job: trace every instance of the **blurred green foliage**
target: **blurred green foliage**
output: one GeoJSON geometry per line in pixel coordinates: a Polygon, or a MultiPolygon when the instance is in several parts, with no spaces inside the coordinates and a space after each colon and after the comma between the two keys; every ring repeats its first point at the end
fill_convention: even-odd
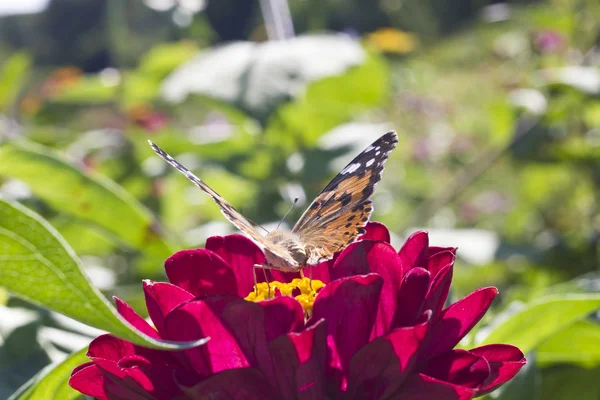
{"type": "MultiPolygon", "coordinates": [[[[298,31],[331,28],[370,32],[387,25],[412,32],[382,31],[355,41],[324,34],[285,42],[216,44],[215,40],[241,37],[264,38],[264,27],[251,16],[231,16],[242,21],[234,28],[223,23],[229,2],[213,2],[185,28],[165,23],[176,11],[161,12],[105,1],[107,16],[101,27],[85,30],[80,41],[109,32],[96,42],[112,67],[97,71],[86,64],[92,57],[75,44],[73,54],[54,53],[26,43],[23,51],[9,53],[0,66],[0,192],[3,197],[21,202],[47,219],[76,251],[89,275],[99,271],[112,278],[102,286],[100,277],[94,283],[134,304],[142,304],[140,278],[164,279],[162,263],[176,249],[202,246],[207,236],[233,232],[210,199],[157,158],[145,142],[150,138],[196,173],[249,218],[268,227],[280,220],[296,195],[300,204],[286,221],[293,221],[334,174],[364,145],[391,127],[400,133],[400,144],[389,160],[384,177],[375,194],[375,219],[385,223],[394,234],[394,244],[419,227],[429,228],[434,244],[460,246],[452,293],[456,300],[479,286],[498,286],[502,294],[479,331],[468,339],[473,344],[499,340],[525,347],[530,363],[518,378],[493,396],[504,399],[567,399],[575,392],[583,399],[597,399],[600,384],[594,380],[600,366],[598,300],[600,289],[600,221],[598,213],[600,176],[600,5],[594,0],[550,0],[532,4],[481,9],[482,2],[407,1],[398,9],[391,0],[376,8],[371,2],[355,0],[353,8],[340,1],[290,2],[298,31]]],[[[77,348],[44,344],[30,370],[2,386],[1,397],[26,381],[59,350],[66,354],[77,348]]],[[[42,320],[29,327],[35,332],[48,326],[88,337],[77,328],[65,326],[39,309],[42,320]]],[[[52,21],[50,13],[21,21],[11,17],[0,31],[16,25],[44,27],[33,19],[52,21]]],[[[27,307],[13,297],[6,302],[11,309],[27,307]]],[[[0,44],[0,54],[14,45],[0,44]]]]}

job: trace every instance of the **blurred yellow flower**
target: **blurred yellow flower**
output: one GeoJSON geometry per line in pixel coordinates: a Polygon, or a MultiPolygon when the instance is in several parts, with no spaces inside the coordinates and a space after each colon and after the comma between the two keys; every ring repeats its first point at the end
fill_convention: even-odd
{"type": "Polygon", "coordinates": [[[380,51],[385,53],[402,54],[408,53],[414,50],[418,45],[418,40],[415,35],[393,28],[386,27],[388,28],[381,28],[374,32],[367,35],[366,37],[367,43],[380,51]]]}

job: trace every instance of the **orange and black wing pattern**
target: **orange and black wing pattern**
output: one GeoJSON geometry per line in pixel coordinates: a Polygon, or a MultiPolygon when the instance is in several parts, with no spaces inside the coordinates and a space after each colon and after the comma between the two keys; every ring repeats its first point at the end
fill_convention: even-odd
{"type": "Polygon", "coordinates": [[[380,181],[386,160],[391,152],[397,146],[398,140],[396,131],[390,131],[375,141],[349,163],[320,193],[294,226],[292,232],[296,234],[304,245],[309,256],[308,264],[316,264],[332,257],[335,252],[339,251],[354,241],[360,235],[364,233],[364,227],[368,222],[373,210],[371,198],[376,184],[380,181]]]}

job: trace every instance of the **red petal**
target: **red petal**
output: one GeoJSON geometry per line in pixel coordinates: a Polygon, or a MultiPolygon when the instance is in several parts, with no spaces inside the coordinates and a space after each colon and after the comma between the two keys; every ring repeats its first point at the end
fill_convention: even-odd
{"type": "Polygon", "coordinates": [[[400,289],[403,272],[401,268],[400,259],[392,246],[388,243],[365,240],[350,245],[341,253],[332,270],[332,279],[337,279],[348,276],[375,273],[379,274],[383,279],[383,286],[380,295],[380,299],[377,312],[376,324],[371,334],[372,339],[383,335],[389,332],[398,302],[397,297],[400,289]]]}
{"type": "MultiPolygon", "coordinates": [[[[243,298],[247,296],[252,290],[254,285],[253,266],[256,264],[263,264],[265,261],[264,255],[259,247],[249,239],[242,235],[238,234],[234,234],[223,237],[219,236],[214,236],[207,239],[205,248],[212,251],[220,256],[231,268],[235,276],[238,290],[237,295],[243,298]]],[[[257,282],[263,282],[264,280],[260,271],[257,271],[257,282]]]]}
{"type": "Polygon", "coordinates": [[[117,310],[122,317],[126,320],[138,330],[151,337],[157,339],[161,339],[161,338],[157,331],[140,316],[135,312],[131,306],[119,298],[112,296],[116,303],[117,310]]]}
{"type": "Polygon", "coordinates": [[[422,268],[418,267],[410,270],[405,274],[398,295],[396,313],[393,320],[392,327],[410,326],[414,324],[416,320],[422,313],[425,296],[429,288],[430,278],[430,273],[422,268]]]}
{"type": "Polygon", "coordinates": [[[168,283],[158,282],[154,282],[150,280],[143,280],[143,286],[147,308],[151,319],[159,332],[164,331],[164,319],[166,315],[176,307],[194,298],[192,294],[177,286],[168,283]]]}
{"type": "MultiPolygon", "coordinates": [[[[269,272],[271,276],[271,280],[288,283],[297,278],[301,278],[301,276],[299,272],[283,272],[275,270],[271,270],[267,272],[269,272]]],[[[259,273],[257,270],[258,275],[264,275],[259,273]]]]}
{"type": "MultiPolygon", "coordinates": [[[[205,249],[196,249],[194,250],[184,250],[176,253],[169,258],[165,263],[165,270],[170,282],[186,290],[195,296],[200,296],[212,294],[227,294],[238,295],[238,288],[234,274],[232,270],[220,256],[213,252],[205,249]]],[[[244,296],[250,292],[248,291],[244,296]]]]}
{"type": "Polygon", "coordinates": [[[470,350],[470,352],[486,359],[490,365],[491,369],[490,377],[479,391],[478,396],[491,392],[504,383],[513,378],[522,367],[526,364],[526,360],[522,352],[516,347],[510,345],[498,344],[491,344],[470,350]]]}
{"type": "Polygon", "coordinates": [[[392,399],[405,400],[471,400],[476,393],[476,389],[466,387],[439,380],[435,378],[422,374],[417,374],[411,376],[405,381],[400,390],[392,399]]]}
{"type": "Polygon", "coordinates": [[[218,298],[206,298],[205,302],[216,316],[221,319],[224,325],[233,335],[236,341],[236,345],[240,348],[250,366],[260,368],[263,374],[273,387],[276,387],[276,382],[275,373],[273,369],[273,363],[269,355],[265,330],[265,315],[264,308],[259,304],[243,300],[233,296],[221,296],[218,298]]]}
{"type": "Polygon", "coordinates": [[[490,366],[484,358],[476,355],[464,350],[454,350],[443,354],[428,361],[427,366],[421,370],[423,374],[445,381],[455,384],[476,389],[480,388],[490,375],[490,366]]]}
{"type": "Polygon", "coordinates": [[[267,400],[275,398],[272,394],[268,383],[258,370],[249,368],[242,369],[227,370],[206,379],[193,387],[187,388],[181,388],[184,390],[186,399],[226,399],[230,400],[237,399],[260,400],[267,400]]]}
{"type": "Polygon", "coordinates": [[[441,317],[440,313],[443,308],[449,293],[453,272],[453,265],[449,265],[441,269],[433,280],[425,299],[424,309],[431,309],[433,313],[433,320],[435,324],[441,317]]]}
{"type": "Polygon", "coordinates": [[[116,362],[123,357],[136,354],[135,351],[135,346],[131,343],[117,338],[109,334],[104,334],[93,339],[89,346],[87,356],[93,358],[102,358],[116,362]]]}
{"type": "Polygon", "coordinates": [[[427,359],[451,350],[479,321],[483,316],[491,304],[498,292],[497,288],[491,287],[476,290],[466,297],[451,305],[443,311],[441,320],[432,327],[427,350],[424,354],[424,358],[427,359]]]}
{"type": "Polygon", "coordinates": [[[449,251],[453,254],[456,255],[457,248],[455,247],[444,247],[434,246],[430,246],[428,249],[428,256],[431,257],[442,251],[449,251]]]}
{"type": "Polygon", "coordinates": [[[304,321],[304,310],[297,300],[289,296],[283,296],[259,302],[258,304],[263,307],[264,313],[266,337],[268,342],[282,335],[292,332],[297,332],[303,329],[304,321]]]}
{"type": "Polygon", "coordinates": [[[109,398],[104,388],[105,378],[101,371],[92,363],[86,363],[75,369],[68,383],[74,389],[88,396],[94,397],[100,400],[108,400],[109,398]]]}
{"type": "Polygon", "coordinates": [[[418,266],[424,266],[428,252],[428,243],[429,245],[428,232],[420,231],[411,235],[399,251],[399,255],[401,260],[403,271],[407,271],[412,268],[418,266]]]}
{"type": "Polygon", "coordinates": [[[390,244],[390,234],[387,228],[383,224],[376,222],[369,222],[365,227],[366,233],[360,236],[359,236],[358,240],[371,240],[384,241],[390,244]]]}
{"type": "Polygon", "coordinates": [[[387,398],[392,394],[396,392],[406,378],[410,374],[416,361],[418,350],[427,333],[430,320],[431,313],[427,312],[424,317],[425,321],[414,326],[397,329],[385,336],[376,339],[360,349],[352,359],[350,366],[348,396],[350,398],[366,398],[370,399],[387,398]]]}
{"type": "Polygon", "coordinates": [[[174,378],[174,370],[173,366],[168,366],[158,363],[152,363],[140,356],[128,356],[119,361],[118,366],[141,387],[155,398],[160,399],[165,398],[173,398],[183,394],[174,378]]]}
{"type": "Polygon", "coordinates": [[[448,250],[443,250],[429,257],[426,269],[430,272],[432,277],[436,277],[440,270],[449,265],[454,264],[455,259],[455,255],[452,251],[448,250]]]}
{"type": "Polygon", "coordinates": [[[327,330],[325,320],[320,320],[313,326],[300,333],[291,333],[280,337],[269,343],[270,352],[274,362],[275,371],[281,399],[289,400],[300,399],[324,399],[326,390],[325,371],[327,352],[327,330]]]}
{"type": "Polygon", "coordinates": [[[313,267],[312,275],[313,279],[317,279],[327,284],[332,280],[331,276],[334,265],[338,258],[341,253],[338,252],[333,255],[332,259],[321,263],[313,267]]]}
{"type": "MultiPolygon", "coordinates": [[[[323,318],[327,320],[328,336],[328,344],[332,353],[328,370],[329,375],[333,376],[341,373],[345,376],[350,360],[357,351],[368,342],[375,322],[376,312],[383,281],[378,274],[370,274],[365,276],[356,276],[335,280],[323,288],[318,295],[314,303],[312,319],[307,322],[307,326],[311,325],[312,321],[317,321],[323,318]]],[[[344,391],[346,384],[345,378],[340,379],[333,377],[334,385],[344,391]]]]}
{"type": "Polygon", "coordinates": [[[169,313],[164,321],[166,338],[179,341],[191,341],[206,337],[211,338],[206,345],[181,351],[181,353],[191,368],[202,375],[208,375],[229,369],[249,367],[249,363],[233,335],[205,302],[201,300],[194,300],[180,306],[169,313]]]}
{"type": "Polygon", "coordinates": [[[153,387],[152,383],[136,368],[127,370],[119,367],[112,361],[101,359],[95,359],[95,365],[105,378],[103,384],[103,388],[109,399],[119,399],[142,400],[153,398],[150,394],[144,387],[149,388],[153,387]]]}

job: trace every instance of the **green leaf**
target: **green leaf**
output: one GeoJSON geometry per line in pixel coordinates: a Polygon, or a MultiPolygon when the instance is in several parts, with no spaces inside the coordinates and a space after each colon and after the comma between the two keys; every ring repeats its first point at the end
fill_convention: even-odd
{"type": "Polygon", "coordinates": [[[582,319],[592,312],[600,308],[600,294],[578,294],[576,295],[568,295],[550,296],[528,304],[525,308],[512,315],[493,329],[481,344],[500,343],[507,343],[518,346],[525,354],[537,348],[541,343],[555,334],[582,319]]]}
{"type": "Polygon", "coordinates": [[[60,91],[51,98],[52,102],[68,104],[101,104],[112,101],[116,98],[118,90],[116,85],[111,86],[104,84],[99,75],[91,75],[82,77],[71,85],[61,88],[60,91]]]}
{"type": "Polygon", "coordinates": [[[46,202],[56,210],[92,223],[117,237],[124,243],[130,247],[144,252],[145,257],[156,259],[156,265],[160,264],[174,251],[159,234],[157,222],[151,212],[147,209],[121,187],[103,176],[89,172],[83,172],[70,164],[51,149],[29,142],[13,142],[0,146],[0,174],[22,180],[30,186],[34,194],[46,202]]]}
{"type": "Polygon", "coordinates": [[[0,111],[3,110],[12,105],[22,86],[25,82],[25,79],[30,67],[31,61],[30,57],[24,53],[20,52],[14,54],[5,62],[0,71],[0,111]]]}
{"type": "Polygon", "coordinates": [[[192,57],[197,54],[198,48],[194,41],[187,41],[159,44],[152,47],[141,59],[139,63],[138,72],[155,78],[157,81],[163,78],[177,68],[178,66],[187,61],[192,57]]]}
{"type": "Polygon", "coordinates": [[[14,394],[8,400],[50,400],[55,399],[66,400],[75,399],[83,395],[67,385],[72,369],[90,360],[86,357],[87,347],[72,354],[58,365],[52,365],[44,369],[29,381],[14,394]]]}
{"type": "Polygon", "coordinates": [[[174,349],[186,348],[205,343],[207,339],[186,343],[179,343],[156,340],[138,331],[120,316],[111,304],[91,284],[83,273],[81,264],[74,252],[52,226],[40,216],[19,204],[0,200],[0,283],[9,291],[31,302],[56,311],[94,327],[108,331],[121,338],[137,344],[153,348],[174,349]]]}
{"type": "Polygon", "coordinates": [[[564,365],[545,369],[542,375],[542,390],[541,395],[535,400],[596,400],[600,398],[600,386],[597,379],[600,375],[600,368],[590,369],[585,369],[564,365]]]}
{"type": "Polygon", "coordinates": [[[559,363],[569,363],[588,368],[595,367],[600,365],[600,324],[588,321],[580,321],[563,330],[552,336],[539,346],[537,351],[538,361],[542,366],[559,363]]]}
{"type": "Polygon", "coordinates": [[[92,224],[80,223],[82,222],[62,215],[51,220],[50,223],[56,228],[66,241],[74,250],[78,255],[96,255],[101,256],[111,254],[115,246],[113,241],[106,237],[105,233],[92,224]]]}

